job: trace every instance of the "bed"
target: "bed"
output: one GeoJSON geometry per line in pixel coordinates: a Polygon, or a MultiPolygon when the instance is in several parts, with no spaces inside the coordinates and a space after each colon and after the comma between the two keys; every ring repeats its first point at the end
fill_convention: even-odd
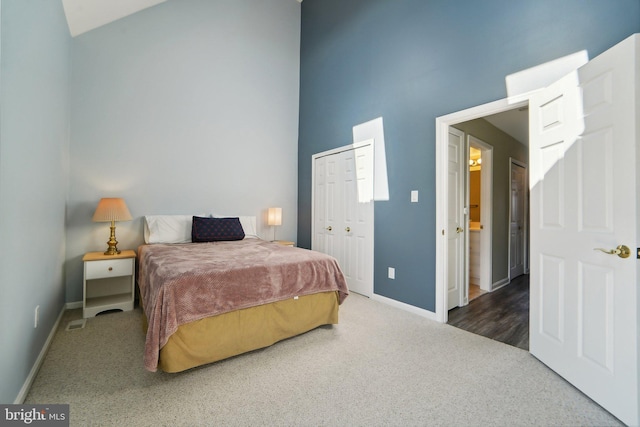
{"type": "Polygon", "coordinates": [[[241,239],[175,243],[178,239],[169,239],[170,243],[155,241],[147,236],[145,227],[145,244],[138,247],[138,282],[146,332],[144,363],[146,369],[152,371],[178,372],[272,345],[277,342],[309,331],[322,325],[338,324],[338,307],[349,294],[346,282],[335,258],[321,253],[262,240],[248,233],[241,239]]]}

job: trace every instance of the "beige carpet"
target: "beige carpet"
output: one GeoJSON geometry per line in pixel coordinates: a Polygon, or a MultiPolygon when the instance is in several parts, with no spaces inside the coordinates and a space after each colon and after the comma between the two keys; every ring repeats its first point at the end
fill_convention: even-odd
{"type": "Polygon", "coordinates": [[[179,374],[151,373],[142,368],[143,337],[139,310],[107,314],[88,320],[84,329],[65,331],[68,322],[81,317],[81,310],[67,311],[25,403],[70,403],[71,425],[82,426],[224,426],[228,425],[311,426],[440,426],[502,426],[525,425],[554,426],[598,426],[621,425],[617,420],[523,350],[425,319],[410,313],[352,294],[341,307],[340,325],[323,327],[264,349],[179,374]]]}

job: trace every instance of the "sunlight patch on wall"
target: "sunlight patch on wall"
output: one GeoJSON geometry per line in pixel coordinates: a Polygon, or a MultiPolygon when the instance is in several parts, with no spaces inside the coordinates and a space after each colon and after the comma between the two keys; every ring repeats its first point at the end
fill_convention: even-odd
{"type": "Polygon", "coordinates": [[[508,98],[510,104],[521,101],[525,98],[528,98],[531,93],[546,87],[568,74],[574,71],[589,61],[588,52],[584,50],[550,61],[509,75],[505,77],[508,98]]]}
{"type": "Polygon", "coordinates": [[[373,200],[378,201],[384,201],[389,200],[389,194],[387,173],[386,156],[384,136],[383,121],[382,116],[370,121],[357,125],[353,127],[353,141],[354,145],[373,139],[374,155],[374,185],[373,200]]]}

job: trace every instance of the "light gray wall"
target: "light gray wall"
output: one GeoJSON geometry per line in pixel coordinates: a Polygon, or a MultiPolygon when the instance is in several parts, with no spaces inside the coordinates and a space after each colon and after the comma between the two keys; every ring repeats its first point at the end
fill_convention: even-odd
{"type": "Polygon", "coordinates": [[[69,75],[70,71],[69,58],[70,38],[66,25],[61,2],[48,0],[2,0],[0,4],[0,212],[0,368],[0,403],[14,403],[64,305],[65,291],[63,273],[65,246],[64,218],[68,173],[69,75]],[[34,329],[34,309],[40,305],[40,324],[34,329]]]}
{"type": "Polygon", "coordinates": [[[493,175],[492,236],[492,282],[496,283],[508,279],[509,271],[508,254],[509,224],[509,208],[510,196],[509,192],[510,178],[510,157],[528,165],[528,148],[510,136],[483,119],[477,119],[455,125],[454,127],[485,142],[493,147],[493,175]]]}
{"type": "Polygon", "coordinates": [[[213,1],[181,0],[166,2],[75,38],[72,43],[71,150],[71,170],[67,220],[66,301],[79,301],[82,297],[82,254],[106,248],[109,231],[107,224],[92,223],[91,218],[100,197],[124,197],[134,218],[132,222],[117,224],[118,248],[136,248],[142,241],[142,216],[149,214],[221,213],[227,215],[256,215],[263,237],[271,238],[272,230],[266,226],[263,216],[269,206],[283,207],[283,225],[277,229],[277,238],[295,240],[297,228],[297,163],[300,29],[300,4],[292,0],[213,1]]]}

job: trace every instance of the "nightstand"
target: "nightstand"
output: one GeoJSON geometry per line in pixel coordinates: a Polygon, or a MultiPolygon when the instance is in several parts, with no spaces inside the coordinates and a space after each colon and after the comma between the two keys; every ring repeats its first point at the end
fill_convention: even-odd
{"type": "Polygon", "coordinates": [[[289,241],[277,240],[272,242],[277,243],[281,245],[286,246],[294,247],[295,245],[295,243],[291,241],[289,241]]]}
{"type": "Polygon", "coordinates": [[[83,318],[92,317],[101,312],[108,310],[119,309],[123,311],[133,310],[134,302],[135,278],[135,261],[136,253],[132,250],[123,250],[119,255],[106,255],[102,252],[90,252],[85,254],[83,258],[84,265],[83,288],[83,318]]]}

